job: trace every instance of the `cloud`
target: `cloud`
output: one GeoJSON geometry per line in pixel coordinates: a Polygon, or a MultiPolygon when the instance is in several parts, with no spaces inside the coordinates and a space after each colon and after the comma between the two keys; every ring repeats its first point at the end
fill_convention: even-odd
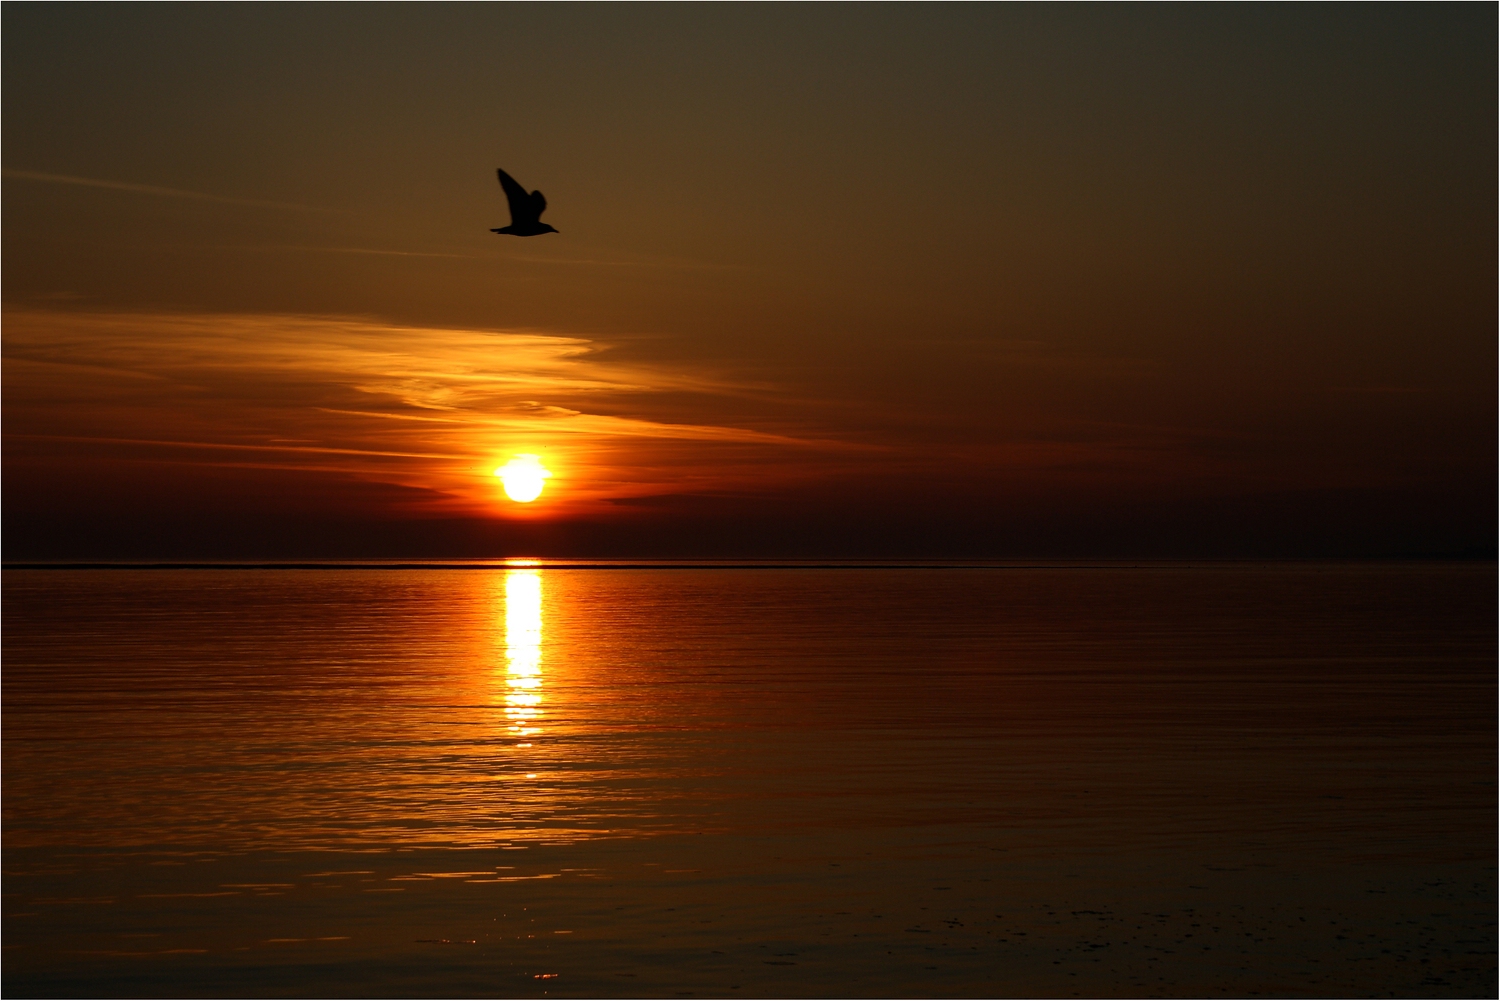
{"type": "Polygon", "coordinates": [[[276,201],[240,198],[159,186],[6,168],[0,174],[9,179],[61,185],[79,186],[149,195],[247,206],[317,212],[336,212],[341,210],[276,201]]]}
{"type": "Polygon", "coordinates": [[[289,252],[338,254],[451,259],[483,259],[478,255],[441,252],[416,251],[370,248],[303,245],[259,245],[253,246],[230,247],[225,249],[264,252],[289,252]]]}
{"type": "MultiPolygon", "coordinates": [[[[672,490],[764,487],[776,478],[777,459],[789,453],[849,449],[842,441],[712,420],[725,399],[745,394],[747,386],[711,370],[612,359],[608,346],[587,338],[529,332],[401,326],[362,318],[257,314],[87,313],[18,309],[6,314],[6,427],[10,454],[63,454],[142,462],[243,464],[246,452],[275,453],[279,462],[422,490],[424,502],[458,514],[502,511],[491,471],[513,452],[541,453],[555,473],[551,511],[606,506],[615,499],[672,490]]],[[[798,476],[794,462],[779,475],[798,476]]]]}
{"type": "MultiPolygon", "coordinates": [[[[91,470],[109,468],[145,490],[191,499],[195,482],[228,470],[279,470],[277,484],[293,482],[286,471],[303,471],[317,497],[378,497],[391,507],[372,516],[630,518],[665,509],[654,497],[731,497],[751,511],[772,503],[814,505],[847,512],[870,506],[904,510],[979,508],[1014,496],[1227,493],[1251,483],[1264,490],[1307,475],[1268,463],[1257,441],[1210,427],[1100,420],[1043,411],[995,391],[954,400],[946,382],[918,394],[899,377],[877,392],[841,397],[837,378],[771,385],[714,367],[646,361],[593,338],[533,331],[414,326],[357,317],[177,312],[130,313],[18,308],[7,311],[4,350],[6,461],[14,487],[58,477],[87,484],[91,470]],[[553,473],[542,504],[526,509],[503,500],[493,471],[516,453],[537,453],[553,473]]],[[[996,382],[1031,388],[1032,397],[1063,394],[1073,378],[1101,384],[1088,357],[1041,380],[1028,350],[1018,359],[972,358],[996,382]]],[[[1317,474],[1335,484],[1346,473],[1330,466],[1317,474]]],[[[279,496],[286,490],[269,479],[255,487],[279,496]]]]}

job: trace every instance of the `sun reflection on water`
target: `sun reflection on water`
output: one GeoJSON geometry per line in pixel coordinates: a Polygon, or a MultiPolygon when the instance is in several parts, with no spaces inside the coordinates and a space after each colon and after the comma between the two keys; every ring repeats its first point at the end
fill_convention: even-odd
{"type": "Polygon", "coordinates": [[[542,594],[541,575],[537,570],[506,570],[505,585],[506,632],[505,639],[506,677],[505,712],[510,724],[509,731],[514,737],[525,738],[541,732],[542,705],[542,594]]]}

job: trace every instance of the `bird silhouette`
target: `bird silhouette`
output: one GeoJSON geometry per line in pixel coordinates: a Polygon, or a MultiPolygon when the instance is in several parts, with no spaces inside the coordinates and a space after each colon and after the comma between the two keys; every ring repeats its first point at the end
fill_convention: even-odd
{"type": "Polygon", "coordinates": [[[501,228],[490,229],[492,233],[522,236],[530,236],[559,232],[553,227],[538,220],[547,207],[546,199],[539,190],[527,193],[523,187],[502,169],[497,169],[498,178],[507,198],[511,219],[511,225],[501,228]]]}

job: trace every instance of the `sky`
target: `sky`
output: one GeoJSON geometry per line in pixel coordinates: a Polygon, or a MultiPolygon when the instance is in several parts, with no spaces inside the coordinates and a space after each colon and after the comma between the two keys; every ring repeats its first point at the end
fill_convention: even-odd
{"type": "Polygon", "coordinates": [[[1189,5],[105,5],[7,4],[3,14],[3,511],[8,560],[575,557],[648,558],[1201,558],[1494,555],[1496,546],[1496,11],[1487,4],[1189,5]],[[513,238],[496,167],[545,194],[555,235],[513,238]],[[535,454],[553,474],[534,503],[509,501],[493,471],[518,454],[535,454]]]}

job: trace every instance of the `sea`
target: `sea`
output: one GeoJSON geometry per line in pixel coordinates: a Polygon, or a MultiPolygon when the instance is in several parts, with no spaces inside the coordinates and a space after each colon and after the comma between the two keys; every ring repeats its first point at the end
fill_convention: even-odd
{"type": "Polygon", "coordinates": [[[712,564],[511,562],[6,568],[3,577],[3,993],[8,997],[1491,997],[1496,996],[1496,565],[1491,562],[712,564]]]}

